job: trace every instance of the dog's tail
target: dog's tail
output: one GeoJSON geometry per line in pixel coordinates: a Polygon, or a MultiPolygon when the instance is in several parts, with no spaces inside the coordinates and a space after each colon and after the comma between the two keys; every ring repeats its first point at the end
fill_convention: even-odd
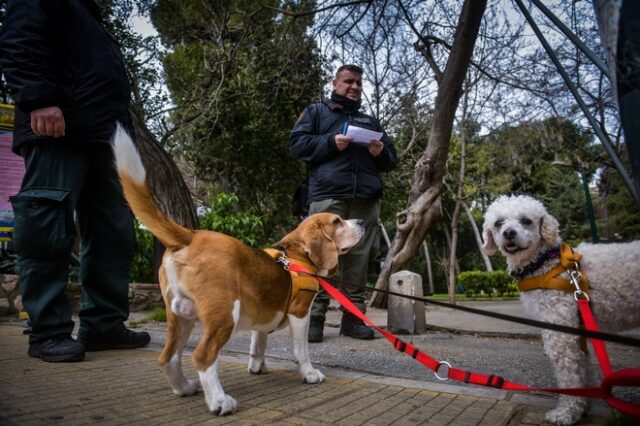
{"type": "Polygon", "coordinates": [[[135,215],[167,249],[178,249],[188,245],[192,241],[193,231],[179,225],[170,219],[161,212],[154,201],[146,179],[146,172],[138,152],[131,138],[118,122],[114,137],[113,147],[117,171],[123,188],[125,197],[135,215]]]}

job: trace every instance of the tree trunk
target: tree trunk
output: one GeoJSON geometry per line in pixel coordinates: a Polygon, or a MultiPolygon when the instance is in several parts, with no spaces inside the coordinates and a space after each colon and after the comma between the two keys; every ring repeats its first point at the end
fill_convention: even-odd
{"type": "MultiPolygon", "coordinates": [[[[409,197],[408,207],[397,215],[397,230],[383,268],[376,283],[376,288],[386,290],[390,275],[408,266],[430,228],[441,216],[440,196],[446,169],[446,162],[454,118],[462,90],[462,86],[472,55],[481,22],[486,6],[486,0],[465,0],[459,19],[454,40],[444,72],[439,82],[438,93],[436,98],[431,130],[427,147],[416,166],[409,197]]],[[[387,303],[386,294],[375,292],[370,306],[381,308],[385,308],[387,303]]]]}
{"type": "Polygon", "coordinates": [[[493,271],[492,265],[489,257],[483,252],[481,248],[483,244],[480,233],[474,218],[468,206],[465,202],[462,202],[462,205],[467,215],[474,234],[475,239],[478,247],[479,252],[485,264],[485,269],[489,272],[493,271]]]}
{"type": "Polygon", "coordinates": [[[449,229],[445,227],[443,230],[447,246],[445,247],[443,257],[446,262],[445,271],[447,282],[449,281],[449,265],[453,264],[454,268],[453,267],[454,274],[460,272],[460,269],[456,259],[451,259],[448,254],[451,250],[452,244],[452,238],[449,229]]]}
{"type": "Polygon", "coordinates": [[[378,220],[378,224],[380,228],[384,239],[387,246],[387,248],[389,248],[391,244],[389,236],[387,231],[383,223],[379,218],[378,220]]]}
{"type": "Polygon", "coordinates": [[[135,132],[135,141],[147,173],[147,179],[156,202],[162,212],[177,223],[190,229],[198,229],[198,221],[195,206],[189,190],[178,168],[171,157],[161,146],[150,132],[141,117],[131,108],[130,113],[135,132]]]}
{"type": "Polygon", "coordinates": [[[426,265],[427,267],[428,284],[429,286],[430,294],[434,294],[435,290],[432,269],[430,255],[428,247],[426,241],[423,241],[422,244],[424,252],[426,265]]]}
{"type": "MultiPolygon", "coordinates": [[[[195,206],[189,190],[178,168],[170,156],[156,140],[142,119],[134,110],[130,108],[130,115],[133,123],[135,135],[135,142],[140,153],[141,159],[146,170],[148,182],[155,201],[162,212],[177,223],[190,229],[198,229],[198,221],[195,206]]],[[[153,282],[159,282],[158,273],[164,248],[154,236],[154,249],[153,282]]]]}

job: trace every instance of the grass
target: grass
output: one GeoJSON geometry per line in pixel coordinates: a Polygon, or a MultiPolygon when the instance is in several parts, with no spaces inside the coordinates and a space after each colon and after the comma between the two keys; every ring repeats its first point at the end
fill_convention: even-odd
{"type": "Polygon", "coordinates": [[[129,321],[129,325],[131,328],[135,328],[147,323],[152,322],[166,322],[166,312],[164,307],[157,307],[150,311],[146,311],[142,319],[135,321],[129,321]]]}

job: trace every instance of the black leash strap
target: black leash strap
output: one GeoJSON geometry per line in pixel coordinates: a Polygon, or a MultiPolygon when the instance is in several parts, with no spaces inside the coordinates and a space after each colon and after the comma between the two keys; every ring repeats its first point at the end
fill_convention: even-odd
{"type": "MultiPolygon", "coordinates": [[[[406,295],[387,290],[375,289],[368,289],[373,291],[434,305],[499,319],[545,329],[602,340],[629,346],[640,347],[640,339],[606,332],[588,330],[557,324],[520,317],[452,304],[421,297],[406,295]]],[[[351,287],[360,288],[365,287],[359,284],[324,277],[324,279],[330,282],[335,286],[340,285],[347,285],[351,287]]]]}

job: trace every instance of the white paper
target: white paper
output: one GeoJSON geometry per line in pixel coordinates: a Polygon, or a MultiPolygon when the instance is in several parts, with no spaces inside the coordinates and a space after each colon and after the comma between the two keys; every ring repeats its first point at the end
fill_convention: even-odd
{"type": "Polygon", "coordinates": [[[383,134],[381,132],[377,132],[366,129],[360,127],[349,125],[347,129],[346,136],[353,138],[354,142],[369,144],[371,140],[380,140],[383,134]]]}

